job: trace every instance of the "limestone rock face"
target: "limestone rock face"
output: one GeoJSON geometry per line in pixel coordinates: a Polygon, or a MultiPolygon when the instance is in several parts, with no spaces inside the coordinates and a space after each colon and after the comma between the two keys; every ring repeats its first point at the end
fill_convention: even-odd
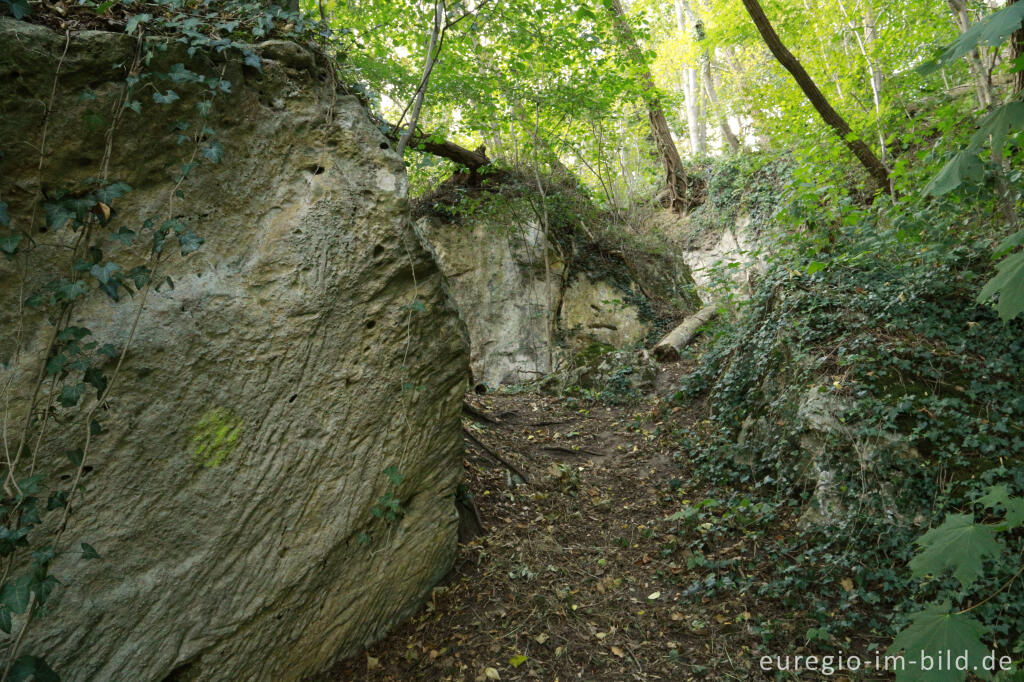
{"type": "Polygon", "coordinates": [[[548,349],[552,346],[554,328],[550,321],[559,304],[565,273],[565,264],[552,252],[545,269],[542,229],[534,222],[529,220],[514,230],[501,221],[478,220],[462,225],[446,223],[431,217],[423,217],[417,221],[416,228],[427,248],[432,249],[446,277],[452,298],[467,326],[471,340],[471,366],[474,379],[491,387],[536,379],[552,370],[548,349]],[[545,274],[550,271],[550,282],[545,274]]]}
{"type": "MultiPolygon", "coordinates": [[[[167,72],[176,62],[232,82],[214,98],[208,121],[198,121],[191,86],[174,86],[182,100],[157,106],[146,89],[138,94],[144,113],[111,117],[136,45],[129,36],[97,32],[73,34],[64,57],[65,38],[44,28],[0,18],[0,198],[9,204],[11,227],[60,244],[61,234],[42,233],[30,216],[39,196],[101,175],[106,133],[112,125],[109,176],[134,188],[113,206],[118,222],[138,232],[146,217],[178,218],[206,240],[201,249],[183,259],[174,244],[158,267],[175,285],[149,292],[116,384],[95,416],[103,425],[89,447],[88,472],[51,572],[62,581],[48,603],[49,615],[36,615],[21,651],[43,656],[67,680],[297,680],[360,648],[413,610],[455,559],[457,520],[453,497],[461,468],[460,408],[468,361],[466,330],[444,296],[440,272],[411,230],[403,166],[355,98],[335,93],[313,55],[297,45],[264,44],[262,72],[242,65],[239,56],[200,54],[192,62],[177,44],[155,54],[148,70],[167,72]],[[181,164],[189,161],[193,144],[177,145],[176,121],[208,126],[224,151],[220,164],[203,161],[174,193],[181,164]],[[370,510],[387,494],[401,502],[398,520],[378,520],[370,510]],[[57,83],[41,171],[38,152],[45,103],[57,83]],[[79,542],[94,546],[103,559],[80,560],[79,542]]],[[[21,257],[0,260],[0,385],[13,384],[4,399],[11,425],[21,423],[52,328],[42,313],[17,324],[18,298],[38,287],[50,272],[66,272],[65,249],[29,253],[47,268],[23,270],[21,257]]],[[[74,310],[72,323],[92,329],[91,340],[125,348],[142,295],[107,301],[94,289],[74,310]]],[[[51,426],[37,453],[49,485],[58,486],[76,471],[63,453],[80,445],[81,430],[51,426]]],[[[129,268],[145,259],[149,245],[122,247],[106,243],[110,258],[129,268]]],[[[61,413],[71,422],[97,400],[91,390],[84,407],[61,413]]]]}
{"type": "Polygon", "coordinates": [[[430,213],[417,220],[416,229],[426,247],[433,251],[444,273],[454,301],[468,327],[472,350],[471,368],[474,380],[492,387],[534,380],[554,372],[577,369],[581,352],[592,356],[595,349],[627,349],[643,345],[657,325],[661,330],[696,309],[701,304],[685,261],[661,254],[629,254],[595,241],[585,230],[563,227],[552,232],[552,245],[545,254],[543,230],[529,201],[521,197],[492,196],[485,192],[469,201],[472,211],[451,221],[430,213]]]}

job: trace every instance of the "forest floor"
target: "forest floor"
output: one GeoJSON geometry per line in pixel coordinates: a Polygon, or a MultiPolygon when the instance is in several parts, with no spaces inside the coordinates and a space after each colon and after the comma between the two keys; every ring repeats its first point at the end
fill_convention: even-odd
{"type": "MultiPolygon", "coordinates": [[[[759,668],[761,638],[751,629],[751,611],[766,606],[747,602],[744,596],[686,599],[682,589],[705,576],[708,568],[689,567],[689,541],[667,517],[688,501],[701,500],[703,491],[688,488],[686,454],[679,452],[671,433],[703,417],[700,404],[674,405],[670,399],[687,364],[663,366],[650,395],[629,405],[609,405],[530,393],[467,396],[473,407],[488,417],[466,420],[466,426],[476,439],[526,476],[519,486],[510,471],[468,439],[465,483],[474,496],[486,533],[463,545],[448,581],[435,589],[425,608],[361,655],[339,663],[320,682],[358,680],[481,680],[745,680],[770,677],[759,668]]],[[[710,560],[758,553],[739,532],[733,541],[705,553],[710,560]]]]}

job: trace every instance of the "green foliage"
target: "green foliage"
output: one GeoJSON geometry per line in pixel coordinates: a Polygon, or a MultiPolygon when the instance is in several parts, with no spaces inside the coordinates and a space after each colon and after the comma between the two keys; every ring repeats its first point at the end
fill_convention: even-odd
{"type": "Polygon", "coordinates": [[[982,561],[996,556],[1003,550],[995,538],[995,531],[990,527],[975,524],[973,514],[950,514],[940,526],[930,530],[915,542],[922,550],[909,564],[914,577],[937,576],[949,569],[964,588],[969,587],[982,573],[982,561]]]}
{"type": "MultiPolygon", "coordinates": [[[[912,616],[912,623],[897,636],[887,651],[887,655],[895,655],[902,651],[915,659],[920,655],[943,655],[947,652],[954,652],[958,656],[965,652],[978,668],[977,672],[985,679],[991,677],[979,669],[984,658],[989,652],[989,648],[980,640],[986,629],[973,618],[965,614],[951,613],[948,602],[934,604],[912,616]]],[[[896,674],[896,679],[902,681],[959,682],[965,678],[967,672],[958,670],[921,670],[918,665],[908,665],[896,674]]]]}
{"type": "MultiPolygon", "coordinates": [[[[713,421],[681,438],[680,448],[696,463],[699,479],[713,484],[712,496],[728,506],[741,496],[773,505],[747,531],[759,538],[796,513],[804,520],[800,531],[769,555],[780,563],[759,591],[818,621],[831,638],[866,628],[880,635],[896,633],[921,603],[974,603],[970,616],[916,618],[911,638],[964,635],[966,617],[986,628],[992,647],[1009,652],[1021,641],[1024,604],[1012,588],[999,589],[1017,573],[1022,540],[1006,519],[1018,519],[1024,467],[1008,453],[1024,452],[1024,341],[1020,320],[1003,325],[991,310],[974,306],[978,284],[989,272],[988,212],[982,201],[961,206],[924,199],[894,206],[880,200],[869,209],[800,181],[791,185],[791,203],[779,216],[795,225],[791,238],[782,232],[767,248],[775,259],[750,302],[741,307],[737,320],[716,327],[716,338],[683,386],[681,398],[706,396],[713,421]],[[831,432],[808,432],[805,411],[811,386],[833,406],[836,420],[831,432]],[[830,514],[818,510],[818,482],[807,471],[828,469],[833,481],[830,514]],[[815,586],[835,575],[854,575],[855,589],[833,593],[815,586]],[[936,527],[920,539],[921,556],[913,556],[913,537],[923,531],[914,518],[935,519],[936,527]],[[989,506],[996,518],[979,525],[968,512],[977,502],[989,506]],[[850,607],[850,599],[891,611],[885,619],[850,607]],[[791,556],[812,556],[794,566],[791,556]],[[939,469],[947,473],[941,482],[933,474],[939,469]]],[[[680,521],[713,524],[692,552],[712,543],[725,524],[713,507],[686,508],[680,521]]],[[[684,593],[696,599],[712,590],[738,592],[753,588],[734,570],[710,583],[692,584],[684,593]]]]}
{"type": "Polygon", "coordinates": [[[1024,18],[1024,8],[1017,4],[1010,4],[1004,8],[990,14],[971,26],[931,61],[921,66],[920,71],[926,74],[934,73],[945,67],[948,67],[981,45],[996,47],[1006,41],[1020,26],[1024,18]]]}

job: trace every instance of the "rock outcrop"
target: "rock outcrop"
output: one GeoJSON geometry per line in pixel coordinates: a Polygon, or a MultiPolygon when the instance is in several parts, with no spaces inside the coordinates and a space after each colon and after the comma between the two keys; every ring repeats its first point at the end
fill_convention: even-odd
{"type": "MultiPolygon", "coordinates": [[[[92,439],[87,471],[51,572],[62,581],[29,629],[21,651],[41,655],[67,680],[296,680],[352,653],[415,608],[455,559],[457,519],[453,499],[461,468],[460,408],[469,359],[465,329],[443,293],[440,272],[411,229],[403,165],[353,96],[336,93],[314,54],[289,42],[261,45],[262,71],[243,65],[238,55],[199,52],[193,59],[175,42],[155,51],[145,71],[173,72],[174,64],[230,82],[230,92],[219,91],[205,121],[195,111],[200,85],[173,85],[181,100],[157,105],[149,88],[135,92],[142,110],[113,116],[137,45],[131,36],[99,32],[59,35],[48,29],[0,18],[0,165],[0,198],[9,205],[12,231],[22,231],[24,252],[0,261],[0,375],[9,435],[24,416],[53,329],[44,313],[19,312],[24,294],[44,286],[48,272],[70,273],[70,230],[43,232],[41,198],[102,175],[105,151],[109,152],[109,176],[134,188],[112,204],[113,219],[147,239],[132,246],[104,242],[109,257],[127,269],[145,260],[151,239],[144,220],[173,218],[205,239],[202,249],[184,258],[169,247],[158,270],[175,285],[150,291],[132,334],[140,294],[112,303],[89,278],[90,292],[73,310],[71,323],[92,329],[91,340],[128,351],[116,383],[95,415],[103,427],[92,439]],[[219,164],[192,155],[195,126],[205,126],[202,143],[217,141],[219,164]],[[50,89],[55,87],[42,158],[39,153],[50,89]],[[95,547],[102,558],[82,561],[79,542],[95,547]],[[178,185],[181,163],[203,161],[178,185]],[[394,514],[376,514],[383,498],[394,514]]],[[[63,453],[80,445],[82,430],[72,426],[97,400],[91,388],[82,406],[61,411],[36,452],[47,489],[65,487],[76,469],[63,453]]],[[[53,523],[33,531],[44,543],[53,523]]]]}
{"type": "MultiPolygon", "coordinates": [[[[558,371],[574,369],[574,361],[583,351],[626,349],[643,345],[700,306],[686,263],[670,254],[626,250],[591,235],[584,227],[563,216],[561,222],[552,221],[550,247],[545,249],[544,231],[529,184],[509,175],[501,180],[507,187],[461,191],[429,201],[415,225],[426,247],[434,251],[471,338],[473,380],[491,387],[530,381],[558,371]]],[[[584,201],[568,188],[559,188],[565,202],[584,201]]]]}

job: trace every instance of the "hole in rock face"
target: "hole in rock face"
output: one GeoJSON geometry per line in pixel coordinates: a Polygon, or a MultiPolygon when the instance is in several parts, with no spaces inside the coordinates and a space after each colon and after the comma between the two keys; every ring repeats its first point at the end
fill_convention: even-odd
{"type": "Polygon", "coordinates": [[[370,320],[366,322],[365,327],[368,331],[369,330],[374,328],[376,324],[374,320],[370,320]]]}
{"type": "Polygon", "coordinates": [[[313,165],[306,168],[306,170],[314,175],[319,175],[325,172],[325,168],[319,165],[313,165]]]}
{"type": "Polygon", "coordinates": [[[474,386],[474,392],[478,394],[486,394],[488,389],[486,385],[482,383],[479,383],[474,386]]]}
{"type": "Polygon", "coordinates": [[[383,254],[385,250],[385,246],[379,244],[374,247],[373,254],[375,258],[383,254]]]}
{"type": "Polygon", "coordinates": [[[288,400],[289,403],[293,403],[296,399],[297,398],[297,394],[293,394],[288,400]]]}
{"type": "Polygon", "coordinates": [[[389,147],[388,143],[384,142],[383,142],[381,143],[380,144],[380,148],[381,150],[385,150],[389,149],[389,147]]]}
{"type": "Polygon", "coordinates": [[[87,474],[93,471],[93,467],[88,465],[83,467],[82,472],[83,470],[83,474],[87,474]]]}

